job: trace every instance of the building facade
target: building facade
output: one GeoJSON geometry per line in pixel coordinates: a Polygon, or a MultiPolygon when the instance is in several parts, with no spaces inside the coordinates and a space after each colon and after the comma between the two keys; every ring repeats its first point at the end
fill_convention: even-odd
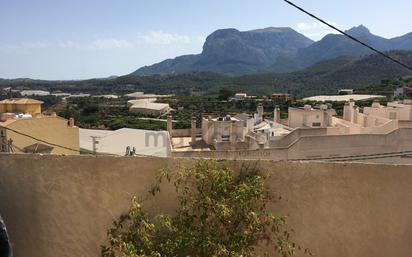
{"type": "Polygon", "coordinates": [[[79,154],[79,128],[75,126],[73,119],[67,120],[57,116],[55,114],[47,115],[41,113],[41,102],[31,99],[10,99],[0,102],[0,142],[1,146],[0,150],[3,152],[24,153],[66,154],[79,154]]]}

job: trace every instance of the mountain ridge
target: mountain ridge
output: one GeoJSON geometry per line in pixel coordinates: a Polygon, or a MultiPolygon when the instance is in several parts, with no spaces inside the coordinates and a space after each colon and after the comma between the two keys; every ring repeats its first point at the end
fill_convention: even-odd
{"type": "MultiPolygon", "coordinates": [[[[0,89],[6,87],[17,87],[27,89],[34,89],[74,93],[83,92],[97,95],[108,94],[117,94],[121,95],[135,91],[142,91],[150,93],[165,94],[187,95],[192,93],[204,95],[216,95],[223,86],[236,91],[246,92],[251,95],[269,95],[275,92],[288,92],[298,97],[309,96],[321,94],[336,93],[339,88],[350,88],[359,89],[378,85],[383,80],[392,79],[412,75],[408,70],[378,54],[374,54],[363,57],[340,56],[333,59],[325,60],[298,71],[286,73],[266,73],[236,76],[226,76],[222,74],[207,72],[190,72],[178,74],[155,75],[147,76],[126,75],[111,79],[92,79],[80,81],[50,81],[13,79],[15,80],[0,80],[0,89]]],[[[412,51],[391,51],[385,53],[412,67],[412,51]]]]}
{"type": "Polygon", "coordinates": [[[238,75],[265,71],[271,66],[277,63],[277,59],[291,58],[295,57],[299,49],[311,45],[314,41],[288,27],[267,27],[269,28],[245,31],[241,31],[232,28],[216,30],[207,37],[201,54],[179,56],[173,59],[168,59],[162,62],[149,66],[145,66],[131,74],[140,75],[166,74],[181,73],[197,70],[202,71],[220,72],[229,75],[238,75]]]}
{"type": "MultiPolygon", "coordinates": [[[[221,73],[227,75],[240,75],[270,72],[288,72],[300,70],[321,61],[347,55],[356,57],[370,55],[373,51],[340,34],[329,34],[316,42],[288,27],[267,27],[267,28],[251,30],[243,32],[233,28],[216,30],[208,36],[200,54],[178,56],[149,66],[141,67],[130,75],[176,74],[197,71],[207,71],[221,73]]],[[[360,25],[345,31],[349,34],[382,51],[399,50],[412,50],[412,32],[395,38],[388,39],[372,34],[367,27],[360,25]]]]}

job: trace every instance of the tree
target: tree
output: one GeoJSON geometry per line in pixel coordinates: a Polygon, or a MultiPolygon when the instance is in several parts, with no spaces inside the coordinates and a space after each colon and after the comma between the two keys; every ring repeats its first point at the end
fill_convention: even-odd
{"type": "Polygon", "coordinates": [[[218,99],[221,100],[228,100],[228,98],[234,95],[234,91],[230,89],[226,88],[222,88],[219,90],[219,94],[218,99]]]}
{"type": "Polygon", "coordinates": [[[266,243],[273,247],[273,251],[284,257],[293,255],[297,246],[289,239],[289,231],[284,228],[286,217],[277,216],[267,210],[267,204],[274,200],[270,190],[265,184],[266,177],[258,168],[243,166],[235,171],[224,164],[213,161],[201,160],[192,167],[181,169],[174,173],[170,171],[163,171],[150,192],[154,195],[159,192],[162,179],[167,178],[168,183],[173,183],[177,193],[178,207],[174,215],[161,214],[152,219],[143,211],[141,203],[134,198],[130,210],[114,222],[114,227],[108,231],[109,245],[102,247],[102,257],[158,257],[162,256],[171,257],[208,257],[212,256],[221,257],[249,257],[256,256],[255,251],[259,244],[266,243]]]}

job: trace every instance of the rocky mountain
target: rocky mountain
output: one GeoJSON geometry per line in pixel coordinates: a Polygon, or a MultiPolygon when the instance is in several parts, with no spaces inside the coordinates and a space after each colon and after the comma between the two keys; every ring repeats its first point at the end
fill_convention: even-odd
{"type": "MultiPolygon", "coordinates": [[[[373,53],[371,50],[350,39],[343,35],[333,34],[329,34],[319,41],[304,49],[300,49],[297,57],[299,61],[304,67],[321,61],[345,55],[356,56],[364,56],[373,53]]],[[[387,39],[374,35],[368,29],[362,25],[349,29],[346,33],[368,44],[381,51],[398,50],[412,50],[412,33],[397,38],[387,39]]]]}
{"type": "MultiPolygon", "coordinates": [[[[29,89],[33,89],[74,93],[82,92],[95,95],[110,94],[122,95],[134,91],[141,91],[160,94],[168,94],[173,93],[179,95],[199,94],[204,95],[218,95],[220,88],[227,88],[235,92],[239,91],[254,95],[269,95],[275,92],[289,92],[298,97],[332,93],[336,93],[339,88],[347,88],[361,89],[373,86],[378,86],[382,81],[412,75],[410,71],[376,53],[362,57],[342,56],[332,59],[325,60],[298,71],[283,73],[264,73],[236,76],[227,76],[222,74],[209,72],[192,72],[145,76],[127,75],[118,77],[112,80],[102,79],[94,79],[78,81],[48,81],[24,79],[0,80],[0,87],[23,87],[29,89]]],[[[390,56],[412,67],[412,51],[388,51],[390,56]]]]}
{"type": "Polygon", "coordinates": [[[400,37],[398,37],[391,39],[391,42],[396,45],[396,49],[405,50],[412,50],[412,32],[400,37]]]}
{"type": "MultiPolygon", "coordinates": [[[[229,75],[238,75],[268,72],[275,72],[279,73],[299,70],[321,61],[335,58],[341,56],[352,56],[357,57],[369,55],[372,51],[342,35],[330,34],[318,41],[314,42],[290,28],[279,28],[271,27],[269,28],[241,32],[235,29],[227,29],[217,30],[207,37],[202,53],[197,55],[188,55],[182,56],[138,69],[131,75],[176,74],[197,71],[207,71],[221,73],[229,75]]],[[[373,34],[364,26],[360,25],[345,32],[382,51],[397,50],[412,50],[412,33],[391,39],[387,39],[373,34]]]]}
{"type": "MultiPolygon", "coordinates": [[[[260,72],[269,70],[273,66],[278,65],[281,70],[284,63],[294,60],[299,49],[309,46],[314,42],[290,28],[276,28],[272,27],[270,28],[241,32],[235,29],[227,29],[217,30],[207,37],[202,53],[198,55],[191,55],[181,56],[174,59],[169,59],[154,65],[144,67],[133,73],[136,75],[145,75],[160,74],[181,73],[195,70],[216,72],[234,75],[260,72]]],[[[286,65],[285,71],[289,69],[286,65]]]]}

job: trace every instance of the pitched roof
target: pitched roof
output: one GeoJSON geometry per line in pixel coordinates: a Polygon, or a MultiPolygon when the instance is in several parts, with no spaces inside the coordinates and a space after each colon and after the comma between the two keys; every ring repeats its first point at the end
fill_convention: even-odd
{"type": "Polygon", "coordinates": [[[0,121],[0,126],[5,127],[15,122],[17,120],[13,119],[9,119],[3,122],[0,121]]]}
{"type": "Polygon", "coordinates": [[[27,98],[13,98],[11,99],[7,99],[0,101],[0,104],[20,104],[24,105],[31,104],[42,104],[43,102],[38,100],[27,98]]]}

